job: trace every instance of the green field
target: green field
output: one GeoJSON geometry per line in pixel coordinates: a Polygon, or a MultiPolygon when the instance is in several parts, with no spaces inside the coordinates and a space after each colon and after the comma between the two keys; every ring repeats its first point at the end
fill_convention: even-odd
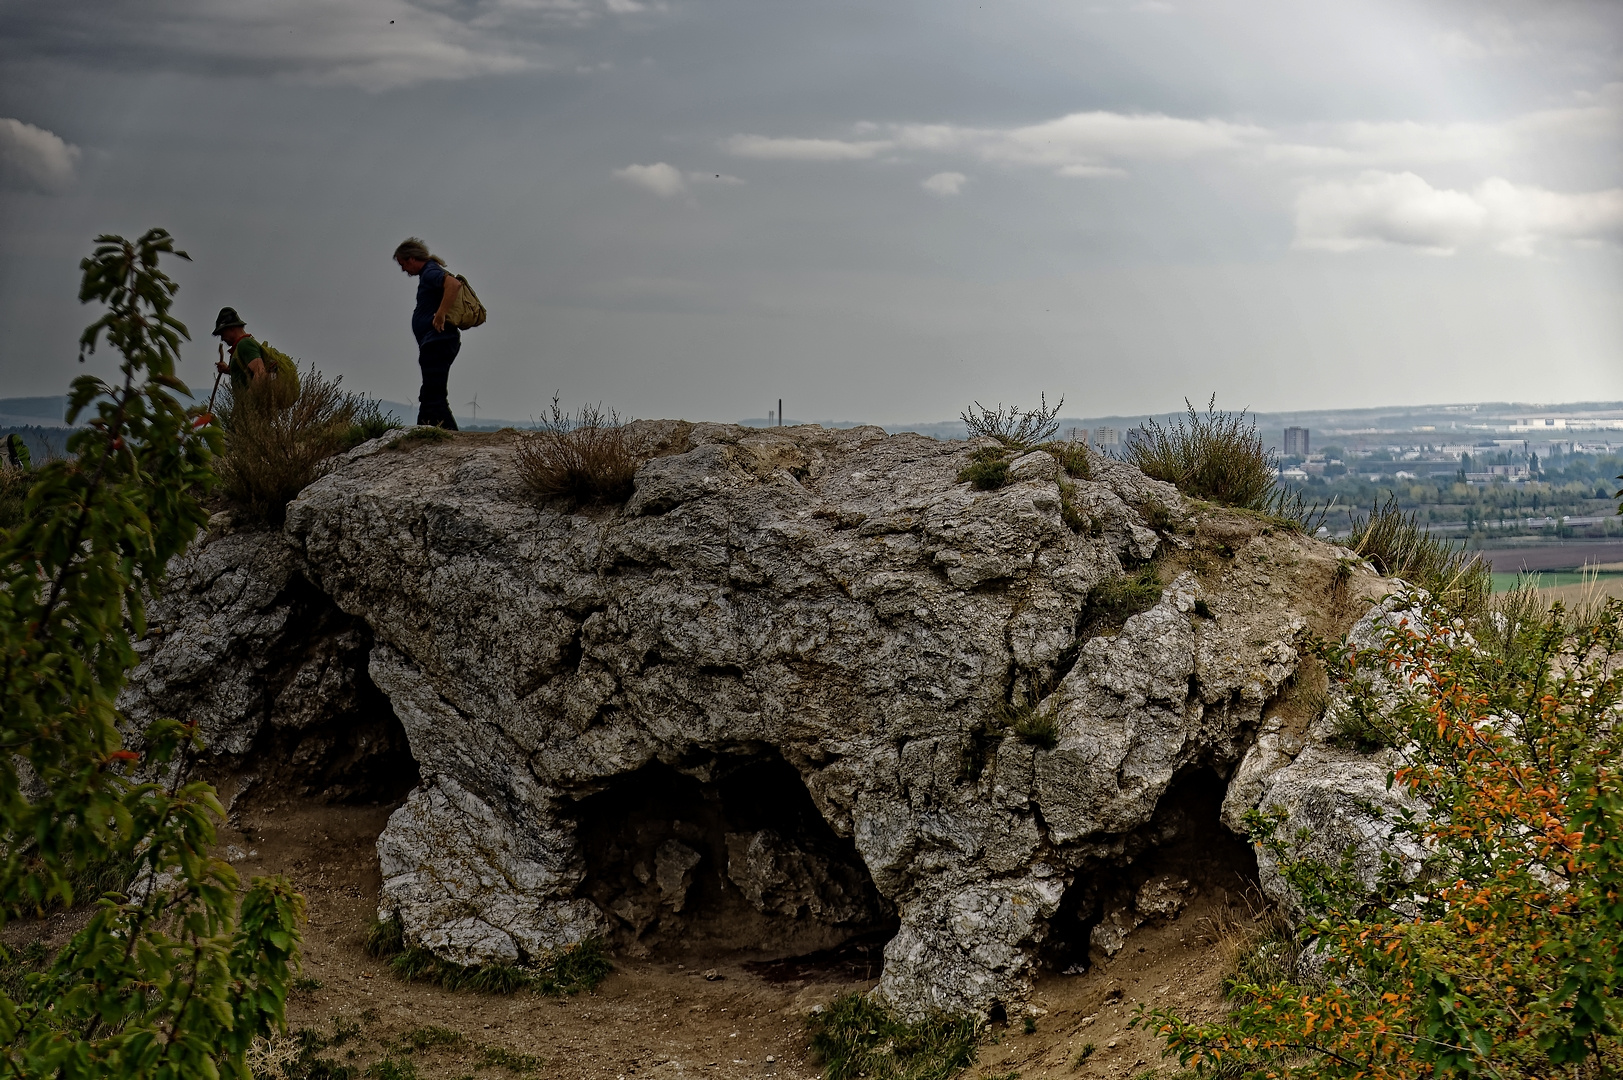
{"type": "Polygon", "coordinates": [[[1492,573],[1493,591],[1503,592],[1515,587],[1524,577],[1534,579],[1535,587],[1542,588],[1587,584],[1592,580],[1608,582],[1623,578],[1623,572],[1584,573],[1579,571],[1564,570],[1560,571],[1546,571],[1525,575],[1514,573],[1492,573]]]}

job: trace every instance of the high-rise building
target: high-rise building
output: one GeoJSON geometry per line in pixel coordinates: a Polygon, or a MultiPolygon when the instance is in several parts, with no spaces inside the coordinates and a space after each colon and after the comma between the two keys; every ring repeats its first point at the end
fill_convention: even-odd
{"type": "Polygon", "coordinates": [[[1102,449],[1113,448],[1120,446],[1119,430],[1114,428],[1102,427],[1094,430],[1092,443],[1102,449]]]}
{"type": "Polygon", "coordinates": [[[1310,453],[1310,430],[1303,427],[1286,427],[1284,431],[1284,447],[1283,454],[1287,457],[1307,457],[1310,453]]]}

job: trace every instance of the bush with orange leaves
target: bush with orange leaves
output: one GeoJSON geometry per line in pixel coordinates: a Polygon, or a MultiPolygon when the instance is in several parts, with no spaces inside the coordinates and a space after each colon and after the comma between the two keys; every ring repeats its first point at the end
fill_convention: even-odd
{"type": "Polygon", "coordinates": [[[1150,1026],[1196,1074],[1229,1077],[1398,1078],[1420,1077],[1587,1078],[1623,1076],[1623,962],[1623,771],[1623,605],[1616,600],[1577,629],[1558,607],[1518,626],[1498,627],[1490,649],[1440,607],[1429,607],[1423,625],[1397,627],[1378,650],[1326,650],[1338,676],[1352,693],[1373,693],[1358,673],[1379,670],[1404,691],[1383,709],[1397,758],[1388,782],[1403,785],[1432,810],[1391,822],[1399,833],[1421,840],[1433,854],[1418,878],[1392,869],[1373,898],[1338,867],[1290,859],[1295,841],[1277,836],[1277,816],[1253,815],[1253,839],[1279,856],[1309,913],[1300,931],[1304,953],[1324,960],[1320,974],[1266,985],[1230,980],[1231,1011],[1218,1022],[1197,1023],[1166,1009],[1141,1010],[1134,1023],[1150,1026]]]}

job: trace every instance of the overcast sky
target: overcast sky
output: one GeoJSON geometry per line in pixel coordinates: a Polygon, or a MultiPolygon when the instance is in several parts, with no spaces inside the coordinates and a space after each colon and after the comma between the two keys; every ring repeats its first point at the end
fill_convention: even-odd
{"type": "Polygon", "coordinates": [[[0,0],[0,396],[59,393],[76,371],[77,265],[96,233],[167,226],[196,261],[178,271],[181,316],[194,331],[182,376],[207,384],[214,310],[236,305],[256,334],[364,391],[414,401],[418,382],[408,322],[414,286],[388,260],[395,243],[414,233],[473,281],[492,316],[467,335],[450,381],[457,412],[477,393],[482,414],[525,419],[559,390],[567,406],[595,400],[631,416],[761,417],[783,397],[791,418],[901,422],[951,418],[966,402],[1064,397],[1069,416],[1161,411],[1217,391],[1220,405],[1278,409],[1497,399],[1539,401],[1623,398],[1623,3],[1550,0],[1085,0],[1077,3],[695,0],[0,0]]]}

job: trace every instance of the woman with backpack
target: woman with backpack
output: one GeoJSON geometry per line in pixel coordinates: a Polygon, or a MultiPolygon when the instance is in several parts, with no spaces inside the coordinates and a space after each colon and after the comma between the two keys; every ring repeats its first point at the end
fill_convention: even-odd
{"type": "Polygon", "coordinates": [[[422,381],[419,397],[420,408],[416,424],[442,427],[453,431],[458,430],[448,402],[448,376],[450,368],[460,349],[460,331],[446,319],[463,285],[457,278],[446,272],[444,260],[432,254],[421,239],[412,236],[397,246],[393,257],[404,273],[419,278],[411,326],[419,350],[418,359],[422,381]]]}

